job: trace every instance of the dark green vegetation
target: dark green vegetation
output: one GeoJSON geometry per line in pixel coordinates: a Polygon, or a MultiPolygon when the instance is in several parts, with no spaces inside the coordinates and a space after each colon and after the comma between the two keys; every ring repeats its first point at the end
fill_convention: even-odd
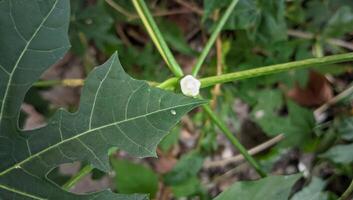
{"type": "Polygon", "coordinates": [[[266,0],[142,1],[95,0],[80,1],[58,0],[0,0],[0,199],[171,199],[186,198],[226,200],[237,199],[309,200],[351,199],[353,191],[353,142],[353,70],[352,65],[353,51],[353,3],[349,0],[266,0]],[[184,74],[192,74],[200,79],[202,89],[198,98],[187,97],[181,94],[178,82],[184,74]],[[47,98],[58,88],[75,93],[74,102],[61,104],[67,109],[58,109],[57,99],[66,99],[68,92],[55,98],[47,98]],[[97,182],[109,178],[115,183],[107,185],[114,191],[102,190],[103,185],[87,189],[89,184],[83,181],[90,177],[97,182]],[[81,169],[69,178],[61,173],[64,163],[81,163],[81,169]],[[42,122],[31,126],[28,122],[35,116],[43,118],[42,122]],[[79,72],[79,76],[64,75],[73,69],[79,72]],[[57,70],[62,70],[53,78],[47,78],[57,70]],[[83,184],[83,189],[75,189],[79,184],[83,184]],[[189,111],[203,105],[187,115],[189,111]]]}

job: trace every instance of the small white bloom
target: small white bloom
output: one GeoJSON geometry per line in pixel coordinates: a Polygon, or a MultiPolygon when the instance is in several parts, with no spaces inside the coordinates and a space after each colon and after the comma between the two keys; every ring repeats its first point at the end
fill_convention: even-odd
{"type": "Polygon", "coordinates": [[[184,95],[194,97],[198,95],[200,90],[201,82],[195,78],[191,75],[187,75],[181,79],[180,84],[182,92],[184,95]]]}
{"type": "Polygon", "coordinates": [[[304,163],[300,162],[299,162],[298,166],[298,170],[301,172],[302,172],[304,177],[309,177],[310,172],[309,171],[309,170],[304,163]]]}

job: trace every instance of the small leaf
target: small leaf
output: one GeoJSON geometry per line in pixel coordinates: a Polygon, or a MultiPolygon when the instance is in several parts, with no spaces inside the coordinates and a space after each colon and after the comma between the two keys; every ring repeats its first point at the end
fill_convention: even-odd
{"type": "Polygon", "coordinates": [[[193,151],[183,156],[172,170],[164,176],[164,182],[168,185],[178,185],[182,184],[186,181],[187,181],[191,178],[196,176],[199,171],[202,167],[204,159],[202,155],[198,152],[197,151],[193,151]]]}
{"type": "Polygon", "coordinates": [[[288,199],[291,189],[294,184],[301,176],[299,173],[295,175],[285,176],[272,176],[268,177],[255,181],[246,181],[238,182],[234,184],[228,189],[217,196],[214,200],[256,200],[281,200],[288,199]]]}
{"type": "Polygon", "coordinates": [[[317,177],[313,177],[313,178],[308,186],[304,188],[300,191],[295,194],[291,199],[292,200],[327,200],[328,198],[327,194],[326,194],[321,191],[325,188],[326,184],[325,181],[324,181],[317,177]]]}
{"type": "Polygon", "coordinates": [[[353,162],[353,158],[352,154],[353,150],[353,144],[348,144],[350,145],[337,145],[331,148],[326,152],[322,154],[321,155],[320,157],[329,159],[330,160],[336,163],[341,164],[348,164],[353,162]]]}
{"type": "Polygon", "coordinates": [[[342,6],[331,18],[328,22],[326,27],[323,33],[324,36],[329,37],[337,37],[341,36],[346,33],[350,32],[353,28],[353,12],[351,8],[347,6],[342,6]]]}
{"type": "Polygon", "coordinates": [[[343,139],[351,141],[353,140],[353,116],[349,117],[344,117],[344,118],[337,121],[335,125],[336,129],[343,139]]]}
{"type": "Polygon", "coordinates": [[[112,164],[114,169],[116,173],[115,179],[117,190],[121,193],[127,194],[140,193],[150,194],[150,198],[154,198],[157,192],[158,188],[158,176],[151,169],[144,166],[140,164],[136,164],[128,161],[112,159],[112,164]]]}

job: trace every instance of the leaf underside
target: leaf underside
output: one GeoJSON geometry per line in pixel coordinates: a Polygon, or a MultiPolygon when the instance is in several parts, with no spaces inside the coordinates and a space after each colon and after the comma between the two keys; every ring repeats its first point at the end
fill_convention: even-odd
{"type": "Polygon", "coordinates": [[[98,67],[88,76],[83,89],[79,108],[76,113],[70,113],[64,110],[59,110],[49,121],[47,126],[39,129],[28,131],[23,131],[18,128],[18,118],[21,104],[27,91],[31,86],[48,67],[58,61],[70,47],[67,35],[69,19],[69,0],[2,0],[0,4],[0,110],[0,199],[135,199],[148,199],[146,195],[125,195],[117,194],[107,191],[84,195],[73,194],[63,190],[46,178],[47,174],[54,168],[61,164],[76,161],[88,162],[95,167],[104,171],[110,170],[108,158],[108,150],[112,147],[117,147],[137,157],[156,156],[155,151],[156,147],[160,141],[183,115],[205,101],[187,97],[151,87],[144,81],[135,80],[125,73],[119,61],[116,53],[104,64],[98,67]]]}

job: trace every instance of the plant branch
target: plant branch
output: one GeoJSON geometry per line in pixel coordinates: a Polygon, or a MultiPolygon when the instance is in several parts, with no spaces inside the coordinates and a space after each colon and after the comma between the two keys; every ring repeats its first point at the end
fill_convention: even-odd
{"type": "MultiPolygon", "coordinates": [[[[327,42],[329,44],[345,48],[349,50],[353,50],[353,44],[340,39],[334,38],[328,38],[323,41],[327,42]]],[[[313,33],[300,31],[298,30],[289,30],[287,31],[288,35],[295,37],[306,39],[314,39],[315,37],[315,35],[313,33]]]]}
{"type": "Polygon", "coordinates": [[[179,78],[175,77],[171,77],[173,78],[170,78],[159,84],[156,86],[159,88],[168,90],[169,89],[173,90],[175,87],[175,86],[178,82],[179,78]]]}
{"type": "MultiPolygon", "coordinates": [[[[251,156],[252,156],[261,152],[269,148],[284,139],[284,135],[282,134],[279,135],[257,146],[252,148],[248,151],[251,156]]],[[[244,160],[244,156],[241,154],[229,158],[228,159],[213,161],[205,162],[204,167],[207,168],[221,167],[227,165],[231,163],[236,163],[244,160]]]]}
{"type": "Polygon", "coordinates": [[[215,42],[218,35],[221,31],[223,27],[228,19],[230,15],[234,9],[238,2],[238,0],[232,0],[231,4],[228,7],[213,31],[209,39],[199,57],[192,71],[192,75],[196,77],[209,52],[210,52],[211,48],[215,42]]]}
{"type": "Polygon", "coordinates": [[[83,86],[84,82],[84,80],[82,79],[64,79],[62,80],[44,80],[38,81],[33,84],[34,87],[43,88],[55,86],[59,85],[61,86],[72,87],[76,87],[83,86]]]}
{"type": "Polygon", "coordinates": [[[341,54],[329,56],[318,58],[307,59],[299,61],[292,62],[272,65],[264,67],[261,67],[253,69],[230,73],[217,76],[213,76],[205,78],[200,79],[202,88],[208,87],[216,84],[221,83],[232,82],[232,81],[244,79],[256,77],[277,73],[290,70],[303,68],[310,67],[314,67],[331,64],[349,61],[353,60],[353,53],[344,53],[346,54],[341,54]]]}
{"type": "Polygon", "coordinates": [[[162,57],[167,64],[170,69],[174,74],[175,76],[179,77],[183,76],[183,73],[179,65],[176,61],[171,52],[164,39],[153,18],[147,7],[147,6],[143,0],[132,0],[134,6],[144,25],[147,31],[162,57]]]}
{"type": "Polygon", "coordinates": [[[78,182],[84,177],[88,174],[93,170],[93,167],[91,165],[87,165],[85,166],[75,175],[69,179],[70,180],[66,182],[62,187],[67,190],[69,190],[78,182]]]}
{"type": "Polygon", "coordinates": [[[314,115],[316,118],[320,118],[320,115],[324,113],[330,106],[335,104],[336,103],[340,101],[346,97],[352,94],[353,92],[353,84],[346,89],[334,97],[324,104],[322,105],[314,111],[314,115]]]}
{"type": "Polygon", "coordinates": [[[127,11],[113,0],[105,0],[107,4],[108,4],[117,11],[121,13],[123,15],[129,20],[130,20],[135,17],[136,17],[135,15],[127,11]]]}
{"type": "Polygon", "coordinates": [[[265,177],[267,176],[265,172],[261,169],[259,164],[256,161],[248,152],[245,148],[232,133],[226,126],[222,120],[215,114],[209,106],[210,105],[203,105],[203,107],[206,112],[210,117],[213,122],[217,125],[222,132],[232,144],[245,158],[254,169],[258,172],[261,177],[265,177]]]}
{"type": "Polygon", "coordinates": [[[176,0],[177,3],[185,7],[198,14],[199,15],[203,15],[203,10],[199,8],[195,5],[192,4],[192,3],[182,0],[176,0]]]}

